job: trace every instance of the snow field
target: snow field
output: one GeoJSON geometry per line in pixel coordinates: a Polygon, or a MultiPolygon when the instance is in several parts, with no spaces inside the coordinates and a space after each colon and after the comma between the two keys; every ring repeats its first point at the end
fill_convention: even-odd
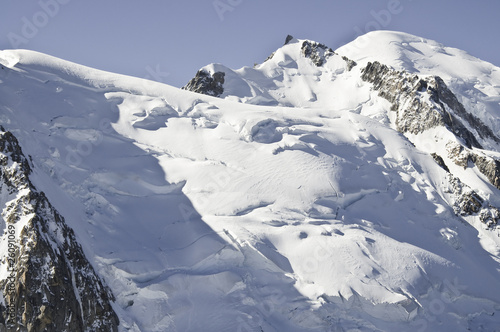
{"type": "Polygon", "coordinates": [[[278,50],[270,60],[255,67],[232,70],[221,65],[206,66],[208,72],[224,71],[227,89],[221,99],[200,95],[157,83],[102,72],[29,51],[1,51],[0,63],[7,68],[0,71],[1,124],[17,136],[25,152],[34,158],[34,181],[73,228],[90,261],[112,290],[122,331],[323,331],[337,328],[347,330],[436,330],[491,329],[498,325],[498,262],[499,239],[471,216],[466,222],[454,215],[445,173],[428,154],[436,151],[462,180],[490,198],[499,194],[474,168],[461,169],[448,158],[444,146],[455,137],[439,129],[406,138],[393,129],[394,118],[388,102],[378,97],[360,78],[360,67],[374,60],[424,75],[442,75],[453,91],[463,93],[464,106],[477,110],[477,116],[498,130],[498,69],[463,53],[420,38],[396,33],[374,32],[368,48],[358,55],[336,50],[359,63],[349,72],[341,56],[333,56],[320,68],[299,54],[302,41],[296,40],[278,50]],[[465,65],[465,76],[455,69],[465,65]]]}

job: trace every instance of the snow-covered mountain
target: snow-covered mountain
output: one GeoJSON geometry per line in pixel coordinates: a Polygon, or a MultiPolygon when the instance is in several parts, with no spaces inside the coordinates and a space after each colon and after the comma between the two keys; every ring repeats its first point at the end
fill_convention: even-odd
{"type": "Polygon", "coordinates": [[[0,51],[1,197],[2,209],[0,330],[59,331],[367,331],[496,331],[500,325],[500,115],[500,69],[459,50],[403,33],[382,31],[370,33],[334,51],[321,43],[288,37],[285,44],[260,65],[233,70],[217,63],[202,68],[183,89],[136,78],[103,72],[31,51],[19,50],[0,51]]]}

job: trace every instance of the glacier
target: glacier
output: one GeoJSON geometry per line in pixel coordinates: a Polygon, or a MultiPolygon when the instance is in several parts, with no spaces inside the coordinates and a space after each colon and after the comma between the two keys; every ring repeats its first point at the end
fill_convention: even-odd
{"type": "MultiPolygon", "coordinates": [[[[291,37],[263,63],[234,70],[219,64],[208,65],[183,89],[151,81],[101,71],[28,50],[0,50],[0,125],[17,138],[32,171],[28,178],[71,228],[89,263],[113,295],[111,305],[119,320],[118,331],[496,331],[500,325],[500,225],[498,166],[500,159],[500,68],[461,51],[430,40],[398,32],[376,30],[334,51],[321,43],[291,37]]],[[[10,201],[4,196],[1,226],[6,235],[9,223],[5,215],[10,201]]],[[[6,250],[2,243],[2,264],[4,269],[6,250]]],[[[22,324],[23,305],[16,308],[22,324]]],[[[5,304],[6,292],[3,288],[1,306],[5,304]]]]}

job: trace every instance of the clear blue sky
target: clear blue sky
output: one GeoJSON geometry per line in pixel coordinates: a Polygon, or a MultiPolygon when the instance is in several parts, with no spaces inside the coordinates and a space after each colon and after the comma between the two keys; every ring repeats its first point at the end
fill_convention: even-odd
{"type": "Polygon", "coordinates": [[[299,38],[315,40],[326,44],[334,49],[354,39],[358,34],[376,29],[397,30],[436,40],[446,45],[463,49],[471,54],[500,66],[500,0],[351,0],[188,0],[182,1],[156,0],[3,0],[0,15],[0,49],[17,48],[31,49],[104,70],[157,80],[179,87],[185,84],[202,66],[215,62],[234,68],[261,62],[272,52],[283,44],[287,33],[299,38]]]}

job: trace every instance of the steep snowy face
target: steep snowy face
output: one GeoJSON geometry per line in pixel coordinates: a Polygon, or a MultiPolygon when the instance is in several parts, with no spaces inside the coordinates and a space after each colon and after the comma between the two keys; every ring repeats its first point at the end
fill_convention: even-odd
{"type": "MultiPolygon", "coordinates": [[[[439,62],[431,64],[436,71],[425,73],[398,66],[398,60],[341,50],[334,51],[320,43],[288,37],[285,45],[257,67],[232,70],[222,65],[208,65],[182,90],[156,83],[97,71],[29,51],[0,51],[0,123],[16,136],[34,165],[32,179],[74,230],[90,263],[109,286],[116,299],[114,305],[122,331],[245,331],[418,330],[423,331],[492,330],[498,326],[500,290],[495,286],[499,277],[499,208],[497,131],[484,115],[495,113],[494,101],[484,113],[469,106],[470,96],[458,93],[451,78],[441,74],[439,62]]],[[[417,43],[412,36],[386,32],[367,35],[376,44],[395,40],[400,43],[417,43]]],[[[393,56],[399,51],[391,46],[385,49],[393,56]]]]}

